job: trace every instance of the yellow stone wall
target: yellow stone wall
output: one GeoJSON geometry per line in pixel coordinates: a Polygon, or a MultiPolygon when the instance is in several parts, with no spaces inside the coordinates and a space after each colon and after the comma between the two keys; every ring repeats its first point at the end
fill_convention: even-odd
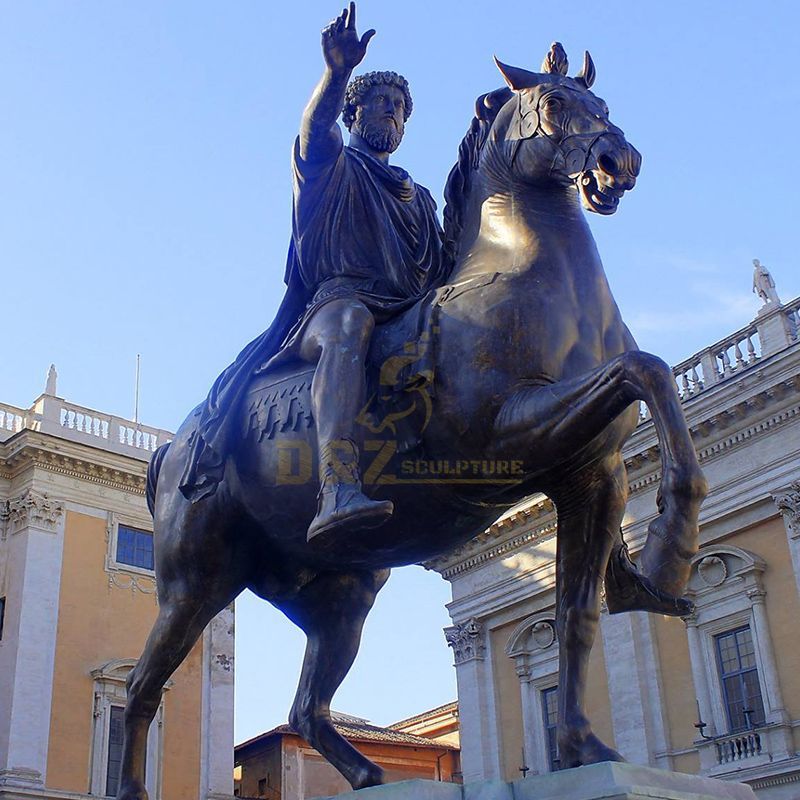
{"type": "MultiPolygon", "coordinates": [[[[92,732],[93,680],[89,672],[114,659],[138,658],[158,610],[154,596],[109,585],[109,577],[104,568],[106,553],[106,520],[69,511],[66,515],[55,662],[47,778],[48,787],[79,793],[88,793],[92,732]]],[[[166,692],[164,720],[163,800],[186,800],[199,796],[201,688],[201,646],[199,642],[173,677],[174,685],[166,692]]]]}
{"type": "Polygon", "coordinates": [[[497,716],[500,721],[500,737],[502,776],[505,780],[517,780],[520,776],[519,769],[522,764],[523,732],[522,706],[520,696],[520,681],[516,674],[514,661],[506,655],[505,649],[513,632],[522,618],[491,631],[492,670],[494,675],[495,699],[497,706],[497,716]]]}
{"type": "MultiPolygon", "coordinates": [[[[663,711],[672,749],[677,750],[690,747],[697,734],[693,726],[697,719],[696,695],[693,681],[687,633],[684,623],[679,618],[653,615],[657,650],[659,655],[663,697],[663,711]]],[[[700,769],[698,760],[696,769],[700,769]]]]}

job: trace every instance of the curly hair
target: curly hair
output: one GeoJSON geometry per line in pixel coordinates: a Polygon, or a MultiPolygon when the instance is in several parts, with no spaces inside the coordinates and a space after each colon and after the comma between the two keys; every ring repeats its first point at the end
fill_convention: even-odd
{"type": "Polygon", "coordinates": [[[357,107],[362,104],[367,91],[375,86],[395,86],[403,92],[404,98],[404,120],[407,121],[413,109],[413,105],[408,83],[404,77],[393,71],[374,71],[355,77],[347,86],[342,114],[343,123],[349,132],[355,119],[357,107]]]}

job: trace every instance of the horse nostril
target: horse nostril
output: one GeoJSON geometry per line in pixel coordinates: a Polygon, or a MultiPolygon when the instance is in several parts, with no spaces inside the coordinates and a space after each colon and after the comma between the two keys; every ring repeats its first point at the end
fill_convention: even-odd
{"type": "Polygon", "coordinates": [[[607,154],[603,154],[598,157],[598,167],[606,173],[613,176],[619,174],[619,168],[616,160],[611,156],[607,154]]]}

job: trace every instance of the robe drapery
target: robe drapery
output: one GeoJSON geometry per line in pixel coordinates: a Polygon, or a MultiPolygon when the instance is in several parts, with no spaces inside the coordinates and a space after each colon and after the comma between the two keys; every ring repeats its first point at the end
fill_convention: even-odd
{"type": "Polygon", "coordinates": [[[195,412],[195,427],[187,443],[187,459],[179,490],[193,503],[214,493],[223,476],[225,461],[233,443],[235,411],[255,370],[264,364],[277,363],[293,356],[308,321],[321,305],[339,297],[358,297],[372,312],[378,322],[384,322],[410,306],[431,289],[444,283],[448,269],[442,247],[442,231],[435,213],[436,206],[428,190],[415,184],[404,169],[386,164],[361,151],[344,146],[327,161],[308,163],[299,156],[299,138],[293,150],[294,192],[292,235],[285,274],[287,290],[272,326],[245,347],[232,364],[218,376],[204,402],[195,412]]]}

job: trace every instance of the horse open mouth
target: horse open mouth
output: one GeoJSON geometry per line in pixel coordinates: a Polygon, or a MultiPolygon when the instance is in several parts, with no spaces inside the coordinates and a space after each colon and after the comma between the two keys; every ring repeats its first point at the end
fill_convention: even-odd
{"type": "Polygon", "coordinates": [[[586,209],[593,212],[605,215],[613,214],[617,209],[623,190],[614,189],[599,181],[595,170],[582,172],[578,179],[578,186],[583,204],[586,209]]]}

